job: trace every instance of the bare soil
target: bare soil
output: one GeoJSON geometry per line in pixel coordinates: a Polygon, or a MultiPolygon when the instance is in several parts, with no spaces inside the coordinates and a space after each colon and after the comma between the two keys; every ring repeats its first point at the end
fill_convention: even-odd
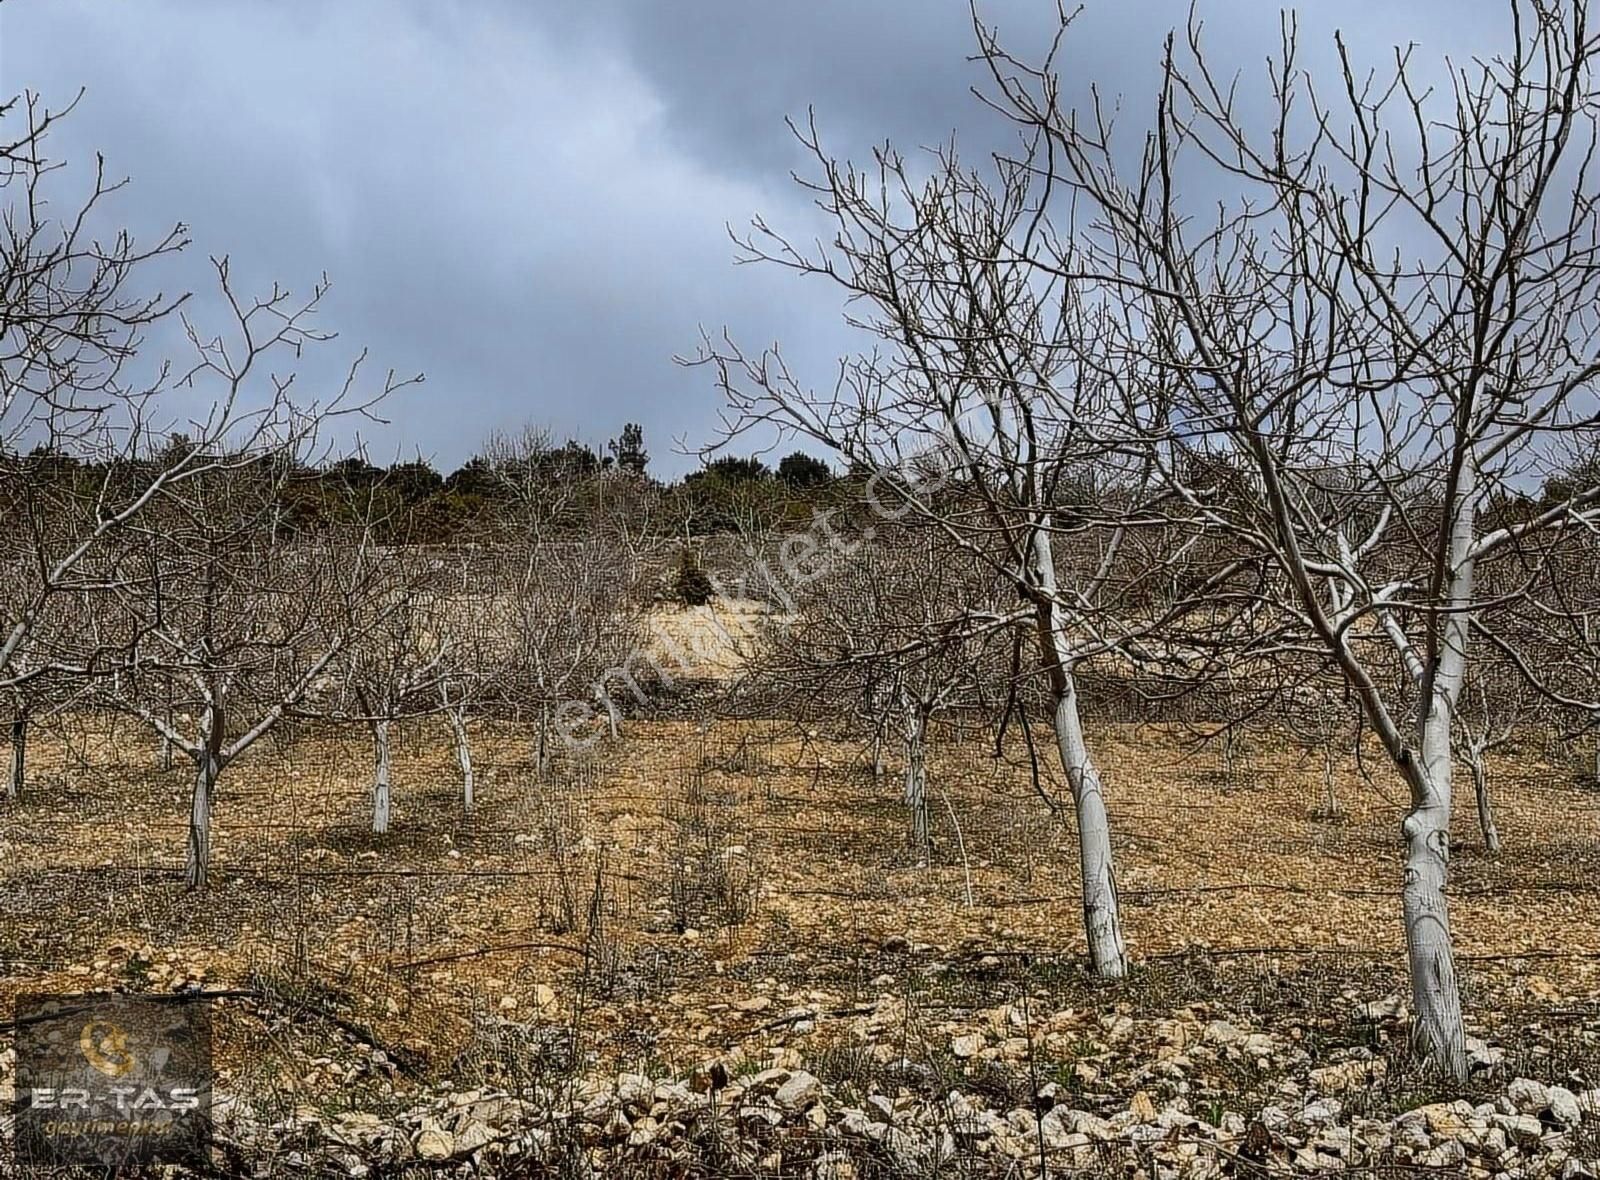
{"type": "MultiPolygon", "coordinates": [[[[474,723],[478,808],[466,816],[446,726],[430,719],[403,726],[394,753],[396,827],[384,838],[368,832],[370,751],[352,736],[305,730],[263,746],[224,775],[215,813],[213,886],[202,895],[181,888],[188,768],[163,769],[142,733],[83,716],[32,742],[29,789],[0,825],[0,1020],[19,991],[174,990],[237,993],[216,1000],[221,1084],[283,1108],[380,1109],[437,1082],[503,1081],[516,1068],[690,1076],[717,1063],[748,1069],[780,1059],[846,1080],[871,1065],[863,1039],[891,1037],[950,1065],[950,1039],[982,1010],[1017,1001],[1094,1020],[1231,1014],[1327,1051],[1375,1041],[1348,1013],[1404,995],[1398,844],[1399,786],[1368,764],[1339,766],[1340,817],[1322,819],[1322,755],[1263,733],[1248,738],[1225,773],[1216,751],[1177,726],[1113,725],[1090,734],[1106,771],[1133,977],[1110,987],[1085,975],[1071,816],[1035,791],[1022,742],[1001,760],[951,726],[933,736],[930,767],[936,837],[928,864],[912,854],[894,770],[876,782],[859,743],[781,723],[631,721],[622,741],[560,759],[539,779],[527,725],[474,723]],[[863,1028],[874,999],[894,995],[899,1028],[863,1028]]],[[[1594,1024],[1600,965],[1596,896],[1600,795],[1569,758],[1528,744],[1493,766],[1504,852],[1484,853],[1469,796],[1457,802],[1452,912],[1471,1030],[1506,1045],[1533,1029],[1594,1024]]],[[[1026,1078],[1082,1079],[1073,1037],[1056,1036],[1026,1078]]],[[[982,1060],[960,1065],[968,1084],[1019,1088],[1015,1073],[985,1084],[982,1060]]],[[[1101,1101],[1127,1102],[1109,1065],[1101,1101]]],[[[1042,795],[1060,787],[1045,768],[1042,795]]]]}

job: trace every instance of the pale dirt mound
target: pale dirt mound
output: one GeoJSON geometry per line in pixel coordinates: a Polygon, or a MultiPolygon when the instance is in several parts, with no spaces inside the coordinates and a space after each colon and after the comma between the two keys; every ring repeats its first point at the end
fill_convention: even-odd
{"type": "Polygon", "coordinates": [[[762,631],[775,617],[769,605],[748,599],[717,598],[703,606],[660,605],[650,611],[646,620],[647,639],[646,655],[670,675],[702,680],[731,681],[743,673],[762,642],[762,631]]]}

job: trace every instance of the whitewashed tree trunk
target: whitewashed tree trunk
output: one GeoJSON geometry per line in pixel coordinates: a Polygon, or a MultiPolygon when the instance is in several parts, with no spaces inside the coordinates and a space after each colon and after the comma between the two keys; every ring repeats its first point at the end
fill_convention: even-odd
{"type": "Polygon", "coordinates": [[[864,705],[865,713],[872,725],[871,744],[872,772],[874,783],[881,784],[886,772],[885,756],[886,734],[889,723],[889,712],[893,698],[882,690],[876,683],[869,681],[865,694],[864,705]]]}
{"type": "Polygon", "coordinates": [[[211,846],[211,814],[214,792],[221,769],[221,758],[213,751],[208,749],[202,752],[197,761],[197,769],[191,804],[191,813],[188,831],[186,870],[186,884],[190,890],[202,890],[207,887],[211,846]]]}
{"type": "Polygon", "coordinates": [[[1402,896],[1415,1016],[1414,1038],[1419,1048],[1438,1067],[1459,1080],[1467,1077],[1465,1037],[1446,894],[1450,849],[1453,713],[1464,683],[1474,577],[1471,554],[1479,495],[1471,453],[1465,456],[1451,528],[1448,597],[1452,612],[1443,618],[1433,667],[1422,669],[1418,722],[1420,764],[1414,756],[1401,766],[1411,786],[1412,807],[1401,825],[1406,847],[1402,896]]]}
{"type": "Polygon", "coordinates": [[[391,799],[389,722],[383,719],[372,722],[375,768],[372,792],[372,831],[376,836],[388,833],[391,817],[391,799]]]}
{"type": "Polygon", "coordinates": [[[1331,819],[1343,816],[1343,808],[1337,797],[1335,786],[1335,756],[1333,742],[1330,740],[1324,744],[1324,785],[1325,793],[1324,814],[1331,819]]]}
{"type": "Polygon", "coordinates": [[[1448,880],[1451,764],[1448,711],[1437,706],[1426,727],[1418,782],[1413,782],[1413,806],[1401,825],[1406,847],[1402,896],[1416,1027],[1414,1032],[1420,1047],[1438,1066],[1453,1076],[1466,1077],[1465,1039],[1446,894],[1448,880]]]}
{"type": "Polygon", "coordinates": [[[928,852],[930,832],[926,784],[925,753],[926,718],[914,704],[908,703],[906,707],[905,739],[904,801],[909,811],[911,841],[918,855],[925,858],[928,852]]]}
{"type": "Polygon", "coordinates": [[[1502,847],[1494,817],[1492,802],[1489,790],[1486,760],[1484,750],[1476,745],[1468,752],[1468,762],[1473,781],[1479,825],[1486,849],[1490,854],[1497,854],[1502,847]]]}
{"type": "Polygon", "coordinates": [[[1063,669],[1066,689],[1058,694],[1054,720],[1058,749],[1073,795],[1078,826],[1085,928],[1095,973],[1105,978],[1121,978],[1127,973],[1126,951],[1121,929],[1108,816],[1099,773],[1090,756],[1082,732],[1074,680],[1069,670],[1063,669]]]}
{"type": "Polygon", "coordinates": [[[7,789],[7,797],[12,802],[16,802],[21,796],[25,780],[26,762],[26,747],[28,728],[28,718],[26,713],[19,713],[13,720],[11,730],[11,767],[7,789]]]}
{"type": "MultiPolygon", "coordinates": [[[[174,745],[169,733],[162,733],[160,738],[159,759],[159,767],[162,772],[171,772],[174,764],[174,745]]],[[[173,725],[172,690],[170,678],[167,679],[165,691],[164,723],[169,731],[173,725]]]]}
{"type": "Polygon", "coordinates": [[[1121,928],[1108,817],[1100,777],[1085,743],[1078,705],[1071,648],[1060,614],[1048,518],[1035,534],[1033,573],[1043,598],[1038,613],[1039,635],[1054,700],[1053,722],[1058,752],[1073,798],[1077,820],[1085,932],[1094,972],[1102,978],[1122,978],[1127,972],[1126,948],[1121,928]]]}
{"type": "Polygon", "coordinates": [[[456,709],[447,709],[446,714],[452,729],[455,741],[457,757],[462,776],[463,792],[463,807],[466,814],[471,815],[474,805],[474,773],[468,732],[462,712],[456,709]]]}

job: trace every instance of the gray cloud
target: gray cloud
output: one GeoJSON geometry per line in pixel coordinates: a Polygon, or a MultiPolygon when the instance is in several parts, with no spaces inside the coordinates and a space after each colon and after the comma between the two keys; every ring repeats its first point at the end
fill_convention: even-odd
{"type": "MultiPolygon", "coordinates": [[[[151,233],[179,218],[192,225],[196,255],[161,272],[163,284],[204,289],[203,254],[230,252],[243,282],[307,287],[325,269],[336,282],[324,318],[341,332],[339,359],[366,345],[376,365],[427,370],[429,383],[392,406],[394,425],[369,432],[376,458],[417,449],[447,467],[467,457],[488,431],[534,421],[601,443],[627,420],[642,421],[661,470],[683,469],[667,455],[672,435],[703,442],[715,423],[716,400],[704,373],[677,369],[670,356],[693,348],[698,324],[728,324],[754,344],[781,336],[795,361],[825,380],[833,356],[849,346],[832,292],[755,268],[733,268],[723,227],[763,211],[774,224],[805,228],[811,216],[787,174],[800,161],[781,121],[813,104],[831,145],[858,156],[886,136],[907,147],[940,141],[958,127],[968,144],[994,145],[1005,129],[967,95],[978,80],[965,0],[825,0],[804,4],[630,0],[430,0],[252,3],[241,0],[12,0],[0,9],[0,90],[39,89],[58,106],[84,85],[89,92],[54,147],[81,169],[96,148],[134,181],[117,206],[129,224],[151,233]]],[[[1072,46],[1073,69],[1145,105],[1163,31],[1187,9],[1171,0],[1126,0],[1090,6],[1072,46]]],[[[1356,43],[1376,56],[1397,40],[1423,40],[1433,54],[1480,51],[1504,17],[1498,0],[1360,2],[1338,13],[1356,43]]],[[[1277,4],[1268,0],[1209,4],[1209,41],[1223,59],[1254,71],[1277,42],[1277,4]]],[[[985,4],[1013,44],[1038,46],[1055,7],[1045,0],[985,4]]],[[[1319,6],[1302,21],[1309,42],[1324,44],[1335,15],[1319,6]]],[[[308,381],[329,381],[337,365],[310,366],[308,381]]],[[[198,298],[195,314],[208,321],[216,309],[198,298]]]]}

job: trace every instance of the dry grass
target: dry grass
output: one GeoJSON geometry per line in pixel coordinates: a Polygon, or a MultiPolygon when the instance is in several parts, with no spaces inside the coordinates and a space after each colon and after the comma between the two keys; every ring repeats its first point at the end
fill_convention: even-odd
{"type": "MultiPolygon", "coordinates": [[[[67,743],[37,735],[29,793],[0,826],[6,903],[0,914],[0,1003],[18,991],[99,987],[267,987],[295,1011],[337,1012],[419,1077],[468,1074],[497,1053],[490,1031],[505,1024],[578,1028],[595,1061],[688,1070],[738,1044],[764,1049],[791,1036],[797,1005],[818,1010],[814,1047],[829,1044],[828,1014],[885,989],[920,988],[929,962],[953,964],[932,1004],[994,1002],[1028,974],[1060,1003],[1162,1005],[1203,1002],[1219,961],[1249,962],[1255,987],[1266,973],[1377,997],[1401,987],[1397,786],[1342,767],[1343,822],[1320,822],[1321,757],[1258,737],[1241,752],[1232,788],[1218,786],[1215,754],[1159,727],[1111,726],[1093,734],[1110,793],[1129,943],[1146,968],[1119,993],[1098,993],[1073,964],[1083,951],[1070,814],[1055,814],[1031,792],[1020,748],[1015,764],[995,763],[981,747],[936,734],[930,765],[935,834],[932,863],[917,865],[907,844],[895,776],[875,784],[859,747],[780,723],[637,722],[587,764],[559,762],[546,783],[535,780],[529,738],[505,725],[478,725],[479,809],[463,816],[451,748],[441,722],[406,726],[395,751],[396,827],[385,839],[366,832],[368,750],[355,736],[310,732],[258,752],[225,774],[216,811],[214,888],[202,897],[180,889],[188,774],[158,771],[154,750],[134,732],[79,718],[67,743]]],[[[1504,854],[1483,854],[1467,798],[1458,805],[1453,913],[1470,1003],[1492,994],[1509,1003],[1557,1004],[1596,996],[1600,792],[1533,750],[1495,767],[1504,854]]],[[[241,1076],[272,1069],[289,1093],[316,1087],[263,1047],[282,1046],[283,1029],[250,1026],[224,1036],[223,1064],[241,1076]]]]}

